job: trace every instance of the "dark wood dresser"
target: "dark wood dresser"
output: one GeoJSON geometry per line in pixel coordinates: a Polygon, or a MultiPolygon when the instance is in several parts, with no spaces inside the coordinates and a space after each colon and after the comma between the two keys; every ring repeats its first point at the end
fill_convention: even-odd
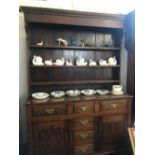
{"type": "Polygon", "coordinates": [[[126,94],[122,95],[114,95],[110,94],[106,95],[94,95],[90,96],[80,95],[76,97],[70,97],[66,95],[60,98],[56,98],[50,97],[43,100],[38,100],[32,99],[31,94],[35,92],[45,92],[49,93],[58,90],[66,91],[72,89],[108,89],[110,92],[113,84],[117,85],[121,83],[120,74],[121,67],[120,63],[121,61],[120,50],[121,52],[122,37],[124,34],[124,16],[122,15],[105,14],[75,11],[39,8],[27,7],[21,7],[21,9],[24,13],[25,17],[25,25],[27,36],[27,53],[29,96],[26,106],[28,127],[28,135],[29,155],[89,155],[87,154],[98,155],[105,154],[109,152],[113,152],[127,149],[126,137],[127,136],[127,129],[131,123],[131,105],[132,96],[126,94]],[[73,66],[34,66],[32,63],[33,55],[40,56],[45,60],[50,59],[54,60],[62,58],[73,61],[73,66]],[[76,66],[75,61],[78,56],[84,57],[87,62],[91,59],[97,62],[101,59],[107,59],[110,57],[116,57],[117,61],[117,65],[76,66]],[[70,42],[71,38],[75,39],[76,45],[62,46],[58,45],[56,41],[57,38],[62,38],[70,42]],[[113,39],[113,42],[111,46],[104,45],[107,36],[113,39]],[[36,45],[36,43],[42,41],[44,41],[43,47],[36,45]],[[85,46],[81,46],[81,40],[85,41],[85,46]]]}
{"type": "Polygon", "coordinates": [[[31,99],[26,106],[28,119],[29,150],[29,154],[32,155],[77,155],[101,153],[106,153],[121,150],[127,149],[127,144],[126,140],[128,135],[127,134],[127,129],[131,122],[131,96],[125,95],[118,96],[110,95],[106,95],[103,97],[95,95],[95,96],[88,97],[82,96],[73,98],[65,97],[60,99],[56,99],[50,98],[42,101],[38,101],[31,99]]]}

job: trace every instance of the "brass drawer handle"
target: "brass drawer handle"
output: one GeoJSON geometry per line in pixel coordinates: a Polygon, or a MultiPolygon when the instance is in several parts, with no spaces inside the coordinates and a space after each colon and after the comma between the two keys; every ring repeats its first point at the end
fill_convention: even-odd
{"type": "Polygon", "coordinates": [[[80,138],[82,139],[86,139],[88,136],[88,134],[80,134],[80,138]]]}
{"type": "Polygon", "coordinates": [[[80,151],[84,153],[86,152],[88,148],[86,147],[82,147],[81,146],[80,151]]]}
{"type": "Polygon", "coordinates": [[[47,112],[45,113],[52,114],[55,110],[55,108],[52,108],[44,110],[47,112]]]}
{"type": "Polygon", "coordinates": [[[88,106],[84,106],[86,105],[82,106],[79,108],[83,111],[86,111],[88,108],[88,106]]]}
{"type": "Polygon", "coordinates": [[[86,125],[88,122],[88,120],[82,120],[79,122],[83,125],[86,125]]]}
{"type": "Polygon", "coordinates": [[[115,104],[110,105],[114,108],[116,108],[118,106],[115,104]]]}

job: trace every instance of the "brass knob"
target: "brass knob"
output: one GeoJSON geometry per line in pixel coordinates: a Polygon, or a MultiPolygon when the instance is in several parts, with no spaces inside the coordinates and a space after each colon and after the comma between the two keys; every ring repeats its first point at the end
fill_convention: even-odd
{"type": "Polygon", "coordinates": [[[88,106],[84,105],[85,106],[81,106],[80,108],[82,111],[86,111],[88,108],[88,106]]]}
{"type": "Polygon", "coordinates": [[[81,146],[80,151],[84,153],[85,152],[86,152],[88,148],[86,147],[82,147],[81,146]]]}
{"type": "Polygon", "coordinates": [[[79,122],[83,125],[86,125],[88,122],[88,120],[82,120],[79,122]]]}
{"type": "Polygon", "coordinates": [[[52,108],[44,110],[47,112],[45,113],[52,114],[55,110],[55,108],[52,108]]]}
{"type": "Polygon", "coordinates": [[[86,139],[88,136],[88,134],[80,134],[80,138],[82,139],[86,139]]]}
{"type": "Polygon", "coordinates": [[[114,108],[116,108],[118,106],[115,104],[110,105],[114,108]]]}

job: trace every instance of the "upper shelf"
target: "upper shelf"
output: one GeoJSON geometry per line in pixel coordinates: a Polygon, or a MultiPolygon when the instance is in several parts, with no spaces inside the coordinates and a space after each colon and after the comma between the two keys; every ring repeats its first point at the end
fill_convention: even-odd
{"type": "Polygon", "coordinates": [[[30,84],[34,86],[35,86],[48,85],[46,86],[51,85],[64,85],[65,83],[65,85],[80,84],[98,84],[113,83],[119,83],[119,80],[89,80],[83,81],[79,80],[81,81],[60,81],[46,82],[41,81],[43,82],[32,82],[32,80],[30,84]]]}
{"type": "Polygon", "coordinates": [[[104,51],[109,50],[120,50],[120,48],[118,47],[82,47],[76,46],[78,47],[72,46],[66,46],[68,47],[64,46],[60,46],[46,45],[41,46],[35,45],[29,45],[29,48],[36,48],[40,49],[38,48],[45,49],[68,49],[83,50],[104,50],[102,51],[106,50],[104,51]]]}

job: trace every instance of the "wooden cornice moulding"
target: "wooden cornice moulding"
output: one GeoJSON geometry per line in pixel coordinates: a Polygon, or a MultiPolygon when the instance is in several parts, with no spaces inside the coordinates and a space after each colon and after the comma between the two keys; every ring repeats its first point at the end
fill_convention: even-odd
{"type": "Polygon", "coordinates": [[[26,22],[31,23],[43,23],[56,24],[71,25],[82,26],[99,27],[118,28],[124,28],[124,15],[113,14],[97,13],[92,12],[74,11],[70,10],[54,9],[45,8],[31,7],[27,7],[21,6],[20,8],[24,13],[26,22]]]}

